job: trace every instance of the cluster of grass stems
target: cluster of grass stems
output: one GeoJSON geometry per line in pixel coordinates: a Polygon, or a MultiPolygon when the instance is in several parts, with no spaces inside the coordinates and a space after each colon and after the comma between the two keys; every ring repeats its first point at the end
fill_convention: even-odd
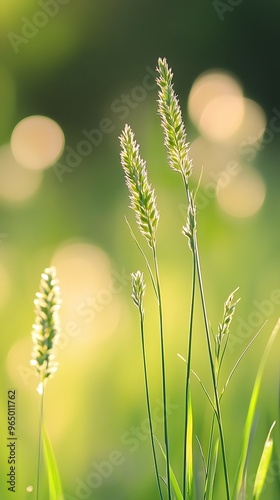
{"type": "MultiPolygon", "coordinates": [[[[232,482],[229,472],[221,402],[226,389],[237,367],[259,333],[254,336],[236,361],[224,385],[220,385],[220,374],[229,339],[231,324],[238,300],[235,296],[236,290],[230,294],[224,305],[224,314],[215,336],[211,331],[206,304],[197,238],[196,192],[191,189],[189,182],[192,172],[192,162],[189,156],[189,145],[178,99],[173,88],[173,74],[165,59],[158,59],[158,74],[157,83],[159,87],[158,109],[164,134],[164,143],[167,149],[168,162],[172,170],[180,174],[187,202],[186,222],[182,229],[192,256],[192,278],[189,317],[189,325],[186,343],[184,405],[182,471],[180,480],[176,478],[171,465],[168,413],[166,361],[162,296],[157,251],[157,241],[156,234],[159,222],[159,213],[154,192],[148,180],[146,164],[140,155],[139,146],[130,127],[126,125],[120,137],[121,149],[121,161],[130,195],[130,205],[135,214],[138,227],[147,242],[148,251],[144,251],[130,226],[131,234],[145,261],[158,307],[163,413],[163,430],[164,442],[163,447],[154,435],[145,336],[144,298],[146,285],[142,271],[132,272],[132,298],[139,312],[145,392],[153,460],[159,498],[171,500],[193,500],[197,498],[195,486],[196,478],[194,467],[194,416],[192,409],[191,387],[192,375],[198,379],[209,403],[212,413],[207,449],[198,441],[204,467],[203,500],[215,499],[215,481],[220,463],[224,480],[224,500],[244,500],[248,498],[248,486],[247,482],[250,442],[262,377],[267,359],[280,325],[279,320],[271,335],[259,365],[249,405],[240,446],[240,459],[232,482]],[[192,367],[192,353],[194,326],[194,315],[197,287],[201,303],[212,386],[211,393],[192,367]],[[158,453],[164,456],[166,466],[164,472],[160,471],[158,453]]],[[[55,347],[60,330],[58,312],[60,305],[60,292],[54,268],[47,268],[41,275],[40,288],[35,300],[36,317],[32,332],[33,348],[31,363],[39,377],[38,391],[40,400],[36,500],[40,499],[43,455],[48,478],[49,500],[64,500],[57,464],[44,424],[44,397],[46,383],[56,370],[55,347]]],[[[273,422],[267,436],[256,473],[251,499],[258,500],[263,490],[272,455],[273,443],[271,433],[275,422],[273,422]]]]}
{"type": "MultiPolygon", "coordinates": [[[[193,435],[194,417],[192,409],[191,382],[192,375],[197,378],[208,400],[212,413],[209,441],[206,450],[198,440],[204,466],[203,500],[210,500],[215,497],[215,480],[221,463],[224,480],[224,500],[241,500],[249,497],[247,479],[250,443],[260,385],[266,361],[280,324],[277,324],[271,335],[260,364],[253,389],[241,442],[239,463],[232,482],[229,470],[221,402],[227,386],[240,362],[259,333],[257,333],[238,358],[228,376],[225,385],[221,387],[220,374],[228,343],[232,319],[239,299],[235,299],[236,290],[230,294],[224,305],[224,313],[216,335],[211,332],[207,309],[201,268],[197,235],[196,192],[190,188],[190,180],[192,172],[192,161],[189,155],[189,145],[178,99],[173,89],[173,75],[166,60],[159,58],[158,63],[158,110],[164,135],[164,141],[167,151],[168,162],[172,170],[180,174],[187,203],[186,223],[181,230],[186,238],[192,258],[192,278],[188,333],[186,343],[184,404],[183,452],[181,481],[177,480],[171,466],[169,428],[168,423],[166,357],[165,349],[162,295],[157,254],[157,241],[156,234],[159,221],[159,211],[157,207],[155,193],[149,182],[146,163],[140,156],[139,146],[129,125],[125,126],[120,138],[121,150],[121,161],[130,197],[130,206],[135,214],[138,228],[148,245],[147,252],[142,247],[129,224],[130,232],[145,261],[158,306],[163,410],[163,425],[164,447],[159,444],[153,430],[150,390],[145,341],[144,297],[146,285],[142,271],[132,272],[132,299],[139,312],[146,399],[153,459],[159,499],[193,500],[197,498],[195,488],[196,477],[194,469],[194,444],[193,435]],[[212,394],[192,367],[192,354],[194,327],[194,314],[197,288],[201,304],[212,386],[212,394]],[[164,474],[159,471],[158,453],[163,453],[166,465],[164,474]]],[[[258,500],[263,490],[272,454],[273,442],[271,434],[275,422],[272,422],[257,469],[251,498],[258,500]]]]}

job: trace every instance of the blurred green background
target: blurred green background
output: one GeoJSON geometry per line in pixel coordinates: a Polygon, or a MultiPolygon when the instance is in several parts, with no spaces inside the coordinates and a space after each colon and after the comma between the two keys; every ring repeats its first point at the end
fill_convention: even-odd
{"type": "MultiPolygon", "coordinates": [[[[165,317],[172,464],[179,477],[181,473],[184,365],[176,353],[185,356],[190,292],[191,258],[180,229],[184,223],[185,198],[179,177],[168,168],[156,103],[155,69],[158,57],[166,57],[175,74],[175,85],[187,125],[194,161],[194,186],[204,166],[198,201],[199,239],[209,314],[214,333],[222,316],[224,299],[239,285],[241,300],[236,313],[229,352],[225,364],[224,379],[242,350],[267,318],[268,322],[234,378],[223,401],[230,470],[235,471],[248,400],[261,354],[279,314],[279,212],[280,103],[279,98],[279,26],[280,6],[274,0],[263,1],[147,1],[109,0],[102,2],[79,0],[12,0],[0,4],[0,249],[1,399],[0,496],[4,499],[12,497],[7,491],[7,389],[17,389],[17,499],[36,498],[27,488],[35,485],[39,404],[35,377],[29,363],[32,346],[30,333],[34,319],[33,302],[42,270],[51,264],[56,266],[63,299],[61,318],[63,332],[58,350],[59,370],[47,387],[45,418],[59,467],[66,499],[137,500],[157,498],[149,441],[145,432],[146,417],[137,312],[130,299],[130,273],[146,267],[131,238],[123,215],[134,225],[119,159],[119,134],[127,121],[135,131],[156,193],[161,216],[158,239],[165,317]],[[40,115],[49,118],[30,129],[16,126],[25,118],[40,115]],[[216,179],[222,174],[220,189],[215,195],[216,179]]],[[[279,341],[273,350],[263,383],[249,470],[252,478],[271,422],[278,417],[279,341]]],[[[156,305],[149,286],[146,295],[147,340],[154,415],[161,415],[156,305]]],[[[193,380],[196,417],[195,432],[205,444],[209,430],[209,406],[198,384],[193,380]]],[[[200,312],[197,307],[195,369],[205,381],[209,375],[200,312]]],[[[274,430],[275,451],[264,498],[279,499],[279,427],[274,430]]],[[[203,470],[196,446],[197,471],[203,470]]],[[[161,423],[157,423],[156,434],[162,440],[161,423]]],[[[216,489],[222,499],[223,482],[216,489]]]]}

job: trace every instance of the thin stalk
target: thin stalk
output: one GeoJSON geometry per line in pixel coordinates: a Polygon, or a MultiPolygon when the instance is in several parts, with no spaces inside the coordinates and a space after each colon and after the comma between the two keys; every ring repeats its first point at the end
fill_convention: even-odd
{"type": "Polygon", "coordinates": [[[192,288],[191,297],[190,316],[189,329],[188,352],[186,364],[186,374],[185,397],[185,408],[184,431],[184,438],[183,461],[183,498],[186,499],[186,472],[187,450],[188,424],[188,402],[190,381],[192,348],[193,328],[194,311],[195,297],[196,275],[196,256],[193,252],[193,265],[192,288]]]}
{"type": "Polygon", "coordinates": [[[203,285],[200,264],[197,244],[196,237],[195,240],[195,245],[196,261],[198,277],[198,280],[201,298],[205,327],[207,343],[212,379],[213,385],[216,410],[217,421],[220,435],[222,456],[223,462],[225,481],[227,500],[230,500],[230,490],[228,472],[225,443],[222,421],[220,402],[218,391],[217,381],[215,372],[215,368],[213,358],[211,347],[211,343],[208,318],[203,285]]]}
{"type": "Polygon", "coordinates": [[[44,405],[44,387],[42,390],[42,394],[40,394],[40,408],[39,423],[38,444],[38,456],[37,475],[36,496],[36,500],[39,500],[40,480],[40,476],[42,457],[42,431],[43,425],[44,405]]]}
{"type": "Polygon", "coordinates": [[[162,306],[161,291],[159,275],[158,263],[157,258],[156,245],[154,244],[152,249],[155,271],[155,277],[157,292],[158,305],[160,326],[160,341],[161,357],[162,379],[163,410],[164,426],[164,436],[166,456],[167,482],[168,500],[171,500],[171,493],[170,470],[170,460],[169,451],[168,432],[167,411],[166,378],[165,360],[164,341],[164,336],[163,317],[162,306]]]}
{"type": "Polygon", "coordinates": [[[213,414],[211,424],[210,434],[209,441],[209,446],[208,450],[207,459],[206,473],[204,491],[204,500],[206,500],[206,497],[208,489],[208,485],[210,466],[211,458],[213,442],[214,432],[214,428],[215,414],[213,414]]]}
{"type": "Polygon", "coordinates": [[[148,376],[147,370],[146,353],[145,345],[144,328],[144,313],[142,309],[139,309],[140,315],[140,325],[141,335],[142,353],[144,372],[145,389],[148,417],[150,432],[150,436],[154,463],[157,481],[160,496],[161,500],[163,500],[163,495],[160,482],[160,478],[157,461],[156,453],[155,448],[153,428],[151,412],[150,397],[149,393],[148,376]]]}
{"type": "MultiPolygon", "coordinates": [[[[206,306],[204,290],[201,271],[197,240],[195,233],[194,236],[194,253],[196,257],[196,264],[198,279],[200,293],[205,327],[207,344],[208,352],[209,356],[210,368],[212,379],[216,409],[216,416],[220,435],[222,455],[224,471],[225,481],[227,500],[230,500],[230,490],[226,455],[225,442],[222,421],[220,405],[220,400],[218,392],[217,380],[215,371],[215,367],[212,353],[211,344],[209,325],[208,316],[206,306]]],[[[183,180],[186,194],[189,204],[190,202],[190,194],[187,177],[182,173],[183,180]]]]}

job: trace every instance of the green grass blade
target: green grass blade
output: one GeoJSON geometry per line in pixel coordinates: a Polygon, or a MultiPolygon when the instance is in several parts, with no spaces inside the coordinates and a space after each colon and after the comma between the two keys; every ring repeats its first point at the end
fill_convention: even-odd
{"type": "Polygon", "coordinates": [[[269,431],[264,447],[258,468],[254,484],[253,493],[253,500],[259,500],[261,494],[264,486],[270,463],[272,455],[273,447],[273,441],[270,436],[274,426],[276,422],[274,421],[269,431]]]}
{"type": "Polygon", "coordinates": [[[212,457],[210,461],[208,473],[207,478],[207,486],[205,496],[204,498],[207,500],[212,500],[213,498],[213,494],[214,484],[216,473],[218,456],[219,446],[219,439],[217,439],[212,453],[212,457]]]}
{"type": "MultiPolygon", "coordinates": [[[[182,493],[179,486],[178,482],[171,466],[169,466],[170,475],[170,479],[174,492],[176,496],[176,500],[184,500],[183,497],[182,493]]],[[[156,437],[155,436],[155,440],[156,440],[163,455],[165,460],[166,460],[166,455],[160,443],[156,437]]]]}
{"type": "Polygon", "coordinates": [[[187,407],[188,415],[187,426],[186,459],[187,459],[186,466],[187,488],[187,498],[192,500],[193,496],[194,485],[193,468],[193,415],[192,408],[191,395],[189,391],[188,398],[187,407]]]}
{"type": "Polygon", "coordinates": [[[247,461],[249,445],[250,438],[254,419],[257,401],[259,393],[264,370],[271,348],[278,332],[280,327],[280,317],[270,337],[261,360],[256,378],[250,402],[245,425],[242,442],[242,446],[241,451],[240,460],[237,472],[237,478],[235,486],[235,493],[234,498],[240,499],[242,494],[246,489],[246,477],[247,461]]]}
{"type": "Polygon", "coordinates": [[[61,482],[58,469],[52,448],[47,432],[45,427],[43,427],[43,444],[44,456],[48,478],[49,488],[49,500],[64,500],[61,482]]]}

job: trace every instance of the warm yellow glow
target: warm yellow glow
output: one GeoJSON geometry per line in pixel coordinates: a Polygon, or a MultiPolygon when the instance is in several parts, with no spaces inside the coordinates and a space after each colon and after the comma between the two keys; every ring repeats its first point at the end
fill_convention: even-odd
{"type": "MultiPolygon", "coordinates": [[[[55,265],[61,288],[62,301],[61,314],[64,323],[72,324],[69,336],[71,345],[76,342],[81,343],[86,337],[89,342],[99,335],[103,337],[113,332],[117,326],[120,316],[121,301],[120,294],[125,285],[121,281],[118,283],[111,268],[110,259],[104,251],[95,245],[83,242],[70,242],[57,249],[50,264],[55,265]],[[74,334],[70,333],[73,328],[74,334]]],[[[69,338],[63,339],[67,343],[69,338]]]]}
{"type": "Polygon", "coordinates": [[[64,146],[64,135],[62,129],[56,122],[49,118],[44,116],[30,116],[19,122],[14,129],[11,138],[11,150],[17,162],[26,168],[34,170],[44,169],[54,164],[63,152],[64,146]]]}
{"type": "Polygon", "coordinates": [[[266,126],[266,122],[267,122],[265,113],[262,107],[254,101],[245,97],[244,102],[244,114],[243,119],[239,128],[233,138],[235,142],[241,144],[241,149],[245,141],[249,145],[255,144],[260,141],[264,133],[266,126]]]}
{"type": "Polygon", "coordinates": [[[226,185],[218,182],[216,192],[217,200],[220,208],[230,215],[235,217],[242,218],[250,217],[258,212],[262,206],[266,195],[266,187],[263,179],[259,173],[254,169],[245,165],[239,174],[228,179],[226,185]]]}
{"type": "Polygon", "coordinates": [[[211,182],[216,181],[221,171],[227,171],[234,159],[237,158],[236,149],[234,145],[227,143],[223,143],[219,144],[208,140],[200,136],[191,143],[190,148],[190,155],[193,160],[193,174],[197,181],[200,178],[202,170],[201,184],[203,185],[211,181],[211,182]]]}
{"type": "Polygon", "coordinates": [[[26,200],[34,194],[38,189],[41,183],[42,177],[42,172],[29,171],[27,170],[17,163],[13,156],[9,146],[3,146],[0,150],[0,198],[9,202],[18,202],[26,200]]]}
{"type": "Polygon", "coordinates": [[[33,487],[32,486],[28,486],[26,489],[26,490],[28,493],[33,491],[33,487]]]}
{"type": "Polygon", "coordinates": [[[222,72],[208,72],[198,77],[193,84],[189,97],[188,104],[189,115],[198,128],[201,133],[210,139],[216,141],[222,141],[231,137],[237,130],[242,122],[244,114],[244,102],[242,90],[239,84],[233,77],[226,73],[222,72]]]}

